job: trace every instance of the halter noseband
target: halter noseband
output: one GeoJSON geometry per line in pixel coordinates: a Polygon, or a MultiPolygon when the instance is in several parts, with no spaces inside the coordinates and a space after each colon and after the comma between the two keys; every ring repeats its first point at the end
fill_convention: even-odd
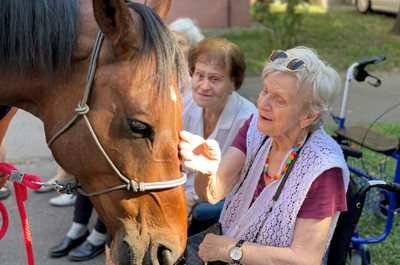
{"type": "Polygon", "coordinates": [[[113,163],[107,154],[99,141],[87,116],[90,110],[87,102],[97,65],[97,61],[98,57],[104,37],[102,32],[99,31],[91,56],[85,87],[85,92],[82,100],[75,109],[76,114],[74,116],[69,122],[54,135],[50,139],[47,143],[49,147],[57,138],[73,125],[79,116],[82,116],[95,143],[106,160],[120,178],[125,184],[105,189],[100,191],[88,193],[84,192],[75,178],[71,181],[56,183],[55,184],[43,183],[46,186],[51,186],[57,190],[69,194],[75,194],[78,192],[85,196],[93,196],[121,189],[131,190],[134,192],[142,192],[152,190],[160,190],[172,188],[182,185],[186,182],[187,178],[184,172],[182,177],[178,179],[159,182],[137,182],[124,176],[113,163]]]}

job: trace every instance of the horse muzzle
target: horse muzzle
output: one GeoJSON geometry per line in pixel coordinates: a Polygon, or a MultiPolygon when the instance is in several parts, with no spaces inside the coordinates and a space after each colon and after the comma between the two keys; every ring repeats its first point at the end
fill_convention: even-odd
{"type": "Polygon", "coordinates": [[[168,239],[162,238],[157,238],[160,236],[150,235],[144,236],[142,233],[139,237],[138,233],[128,233],[124,231],[121,231],[116,234],[111,246],[111,259],[118,265],[140,265],[144,264],[165,265],[173,265],[181,255],[178,244],[175,244],[168,239]]]}

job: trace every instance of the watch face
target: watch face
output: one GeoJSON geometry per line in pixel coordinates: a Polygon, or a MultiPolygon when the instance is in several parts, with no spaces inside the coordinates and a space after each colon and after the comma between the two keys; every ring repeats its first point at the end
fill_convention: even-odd
{"type": "Polygon", "coordinates": [[[242,252],[241,248],[237,247],[235,247],[231,250],[230,255],[232,259],[232,260],[237,261],[239,261],[242,257],[242,252]]]}

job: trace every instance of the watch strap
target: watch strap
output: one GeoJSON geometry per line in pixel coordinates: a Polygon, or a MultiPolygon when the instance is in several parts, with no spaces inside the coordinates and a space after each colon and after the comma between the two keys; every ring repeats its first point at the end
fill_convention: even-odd
{"type": "MultiPolygon", "coordinates": [[[[236,244],[234,248],[239,248],[240,250],[242,246],[245,241],[246,240],[239,240],[236,244]]],[[[240,259],[241,261],[242,257],[238,260],[234,260],[233,258],[232,262],[233,260],[233,264],[240,264],[240,259]]],[[[243,256],[243,251],[242,254],[243,256]]]]}
{"type": "Polygon", "coordinates": [[[243,240],[239,240],[236,245],[237,248],[238,246],[240,249],[245,241],[243,240]]]}

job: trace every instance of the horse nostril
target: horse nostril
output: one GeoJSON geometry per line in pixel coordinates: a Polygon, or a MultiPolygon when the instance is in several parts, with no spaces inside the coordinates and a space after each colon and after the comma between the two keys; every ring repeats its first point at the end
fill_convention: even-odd
{"type": "Polygon", "coordinates": [[[161,244],[158,248],[157,253],[157,258],[159,262],[159,264],[167,265],[168,264],[173,264],[173,257],[171,250],[162,245],[161,244]]]}
{"type": "Polygon", "coordinates": [[[126,241],[123,241],[121,245],[119,246],[118,251],[118,265],[130,265],[131,263],[130,261],[132,257],[132,253],[131,249],[129,245],[126,241]]]}

